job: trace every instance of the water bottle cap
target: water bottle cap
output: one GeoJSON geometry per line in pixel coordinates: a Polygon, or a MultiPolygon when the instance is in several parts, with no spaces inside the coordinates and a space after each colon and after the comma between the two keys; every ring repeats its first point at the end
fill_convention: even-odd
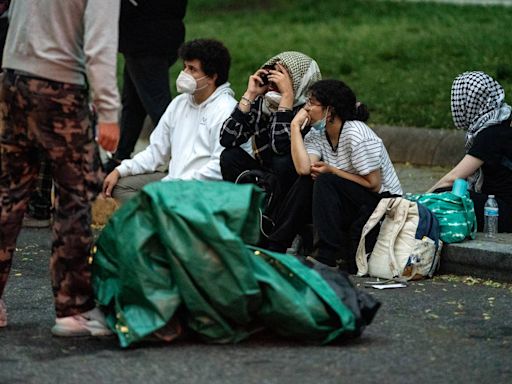
{"type": "Polygon", "coordinates": [[[488,198],[495,198],[495,195],[488,195],[488,198]]]}

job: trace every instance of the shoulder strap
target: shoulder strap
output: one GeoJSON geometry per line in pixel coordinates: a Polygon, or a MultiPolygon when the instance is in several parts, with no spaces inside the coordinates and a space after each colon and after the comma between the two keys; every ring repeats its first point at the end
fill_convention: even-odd
{"type": "Polygon", "coordinates": [[[385,215],[389,208],[393,206],[396,198],[382,198],[364,226],[361,235],[356,254],[356,262],[358,269],[358,275],[363,276],[367,274],[368,270],[368,262],[366,254],[365,240],[367,235],[380,221],[385,215]]]}
{"type": "Polygon", "coordinates": [[[392,271],[393,277],[401,277],[401,273],[398,269],[398,264],[396,259],[395,250],[395,246],[396,240],[399,234],[402,230],[407,220],[409,209],[411,203],[407,199],[399,198],[400,199],[396,208],[395,218],[398,214],[399,219],[394,221],[398,223],[394,228],[389,241],[388,256],[390,263],[390,268],[392,271]]]}

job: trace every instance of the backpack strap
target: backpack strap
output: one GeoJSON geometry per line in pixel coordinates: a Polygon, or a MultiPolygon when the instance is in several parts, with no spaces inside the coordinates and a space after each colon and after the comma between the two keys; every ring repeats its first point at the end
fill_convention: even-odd
{"type": "Polygon", "coordinates": [[[368,257],[366,254],[365,240],[366,236],[375,226],[390,210],[395,210],[394,217],[398,215],[399,219],[393,227],[393,231],[386,240],[389,245],[387,255],[389,259],[389,263],[392,270],[393,277],[401,277],[401,273],[398,269],[398,264],[396,260],[394,247],[398,236],[402,230],[407,220],[408,213],[411,202],[409,200],[399,197],[395,198],[386,198],[381,200],[365,225],[362,232],[356,255],[356,261],[358,268],[358,276],[365,276],[368,272],[368,257]]]}
{"type": "Polygon", "coordinates": [[[391,209],[395,209],[395,218],[398,214],[399,220],[395,220],[398,224],[393,227],[393,231],[388,242],[389,246],[388,251],[388,256],[390,263],[389,263],[393,278],[397,278],[401,277],[401,273],[398,269],[398,264],[396,259],[395,250],[395,245],[397,238],[399,234],[402,230],[407,220],[409,208],[411,203],[407,199],[401,198],[396,198],[399,204],[395,204],[391,209]]]}
{"type": "Polygon", "coordinates": [[[365,240],[367,235],[380,221],[386,214],[389,207],[393,205],[395,198],[384,198],[379,201],[377,206],[373,212],[364,226],[361,235],[359,244],[357,249],[356,256],[356,262],[358,269],[357,275],[362,276],[366,275],[368,272],[368,258],[366,254],[365,240]]]}

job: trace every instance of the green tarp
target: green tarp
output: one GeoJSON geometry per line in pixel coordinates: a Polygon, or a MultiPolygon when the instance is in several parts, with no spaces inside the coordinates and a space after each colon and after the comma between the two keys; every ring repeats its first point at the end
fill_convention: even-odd
{"type": "Polygon", "coordinates": [[[264,194],[252,185],[238,185],[222,182],[174,181],[150,184],[115,213],[99,237],[93,264],[93,284],[98,303],[106,313],[108,322],[118,335],[121,346],[126,347],[166,325],[175,315],[184,326],[207,342],[225,343],[236,342],[263,328],[269,328],[281,335],[309,342],[326,343],[345,335],[358,335],[366,324],[370,323],[379,305],[370,297],[355,290],[343,274],[324,269],[314,270],[306,266],[293,256],[273,253],[250,246],[257,243],[259,235],[259,212],[264,194]]]}

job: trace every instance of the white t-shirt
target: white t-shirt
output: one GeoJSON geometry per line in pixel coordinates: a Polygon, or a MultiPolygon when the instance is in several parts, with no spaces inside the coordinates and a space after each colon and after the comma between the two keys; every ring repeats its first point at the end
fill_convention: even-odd
{"type": "Polygon", "coordinates": [[[363,176],[367,175],[373,171],[380,169],[381,175],[381,186],[380,193],[385,192],[401,195],[403,192],[398,178],[382,140],[364,123],[360,121],[346,121],[341,132],[337,148],[332,148],[327,138],[325,131],[319,132],[313,129],[307,135],[304,140],[306,151],[310,154],[319,156],[321,160],[330,165],[347,172],[354,174],[363,176]]]}

